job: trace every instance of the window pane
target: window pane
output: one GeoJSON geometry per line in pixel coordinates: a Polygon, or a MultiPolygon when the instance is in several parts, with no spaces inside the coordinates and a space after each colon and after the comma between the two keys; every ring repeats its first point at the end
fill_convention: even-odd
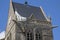
{"type": "Polygon", "coordinates": [[[39,32],[37,35],[36,33],[36,40],[41,40],[41,37],[39,32]]]}
{"type": "Polygon", "coordinates": [[[27,40],[32,40],[32,33],[27,33],[27,40]]]}
{"type": "Polygon", "coordinates": [[[38,34],[36,34],[36,40],[38,40],[38,34]]]}
{"type": "Polygon", "coordinates": [[[30,33],[30,40],[32,40],[32,33],[30,33]]]}

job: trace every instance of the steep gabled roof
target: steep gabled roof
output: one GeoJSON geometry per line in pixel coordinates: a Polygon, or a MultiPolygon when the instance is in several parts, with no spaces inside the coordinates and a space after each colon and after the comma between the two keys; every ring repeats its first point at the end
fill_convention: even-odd
{"type": "Polygon", "coordinates": [[[33,6],[28,5],[24,4],[17,3],[13,2],[13,4],[14,10],[18,12],[21,16],[29,18],[27,17],[31,16],[32,12],[34,14],[35,18],[43,21],[46,21],[47,19],[46,15],[44,15],[44,11],[43,13],[42,8],[33,6]]]}

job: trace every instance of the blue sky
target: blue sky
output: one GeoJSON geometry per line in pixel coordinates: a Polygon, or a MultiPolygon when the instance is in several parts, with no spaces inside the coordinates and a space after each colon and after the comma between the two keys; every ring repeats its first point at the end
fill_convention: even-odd
{"type": "MultiPolygon", "coordinates": [[[[46,12],[46,15],[51,17],[52,18],[52,22],[53,26],[58,25],[58,27],[54,29],[53,30],[53,36],[54,40],[60,40],[60,28],[59,30],[60,26],[60,0],[27,0],[29,5],[37,6],[38,7],[42,6],[42,9],[43,7],[45,14],[46,12]]],[[[5,31],[6,26],[7,22],[8,15],[9,5],[9,1],[11,0],[0,0],[0,32],[5,31]]],[[[24,4],[25,0],[14,0],[12,1],[20,3],[24,4]]]]}

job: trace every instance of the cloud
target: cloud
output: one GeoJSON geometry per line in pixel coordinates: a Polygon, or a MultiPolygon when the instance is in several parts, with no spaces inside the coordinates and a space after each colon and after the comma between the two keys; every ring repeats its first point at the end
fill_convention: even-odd
{"type": "Polygon", "coordinates": [[[2,31],[0,34],[0,39],[6,38],[5,37],[5,31],[2,31]]]}

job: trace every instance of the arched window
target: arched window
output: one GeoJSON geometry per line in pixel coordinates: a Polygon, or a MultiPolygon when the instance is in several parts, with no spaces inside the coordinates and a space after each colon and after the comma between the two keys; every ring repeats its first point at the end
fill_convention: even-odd
{"type": "Polygon", "coordinates": [[[33,40],[32,35],[33,34],[29,32],[26,34],[27,40],[33,40]]]}
{"type": "Polygon", "coordinates": [[[40,33],[37,33],[35,34],[36,40],[41,40],[41,36],[40,33]]]}

